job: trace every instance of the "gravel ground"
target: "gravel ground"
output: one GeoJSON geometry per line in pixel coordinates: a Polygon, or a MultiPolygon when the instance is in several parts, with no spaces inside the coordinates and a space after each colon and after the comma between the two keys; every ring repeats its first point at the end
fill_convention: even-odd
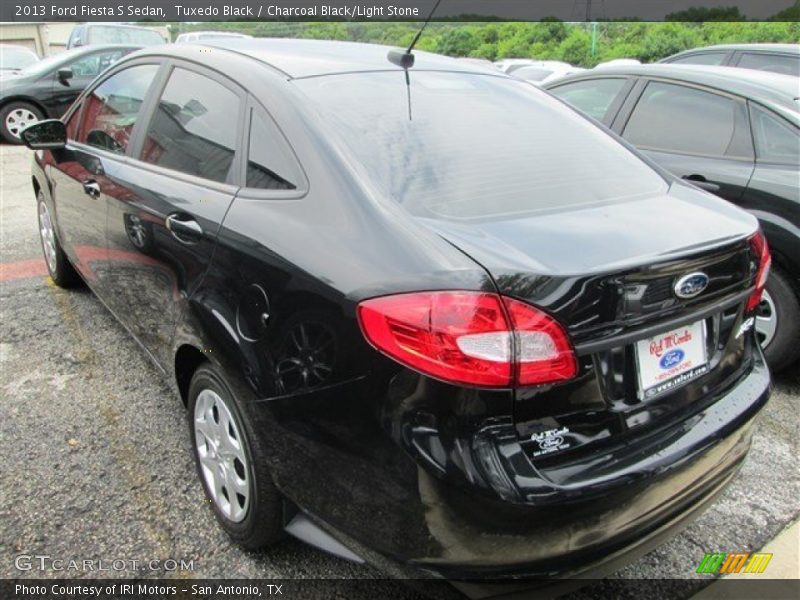
{"type": "MultiPolygon", "coordinates": [[[[49,555],[54,558],[193,561],[194,570],[177,573],[184,578],[370,578],[376,581],[348,591],[347,597],[416,597],[415,592],[378,579],[383,575],[369,567],[348,563],[290,539],[267,553],[249,554],[230,544],[208,510],[192,464],[189,438],[182,407],[136,344],[86,288],[68,292],[55,287],[47,278],[40,276],[0,282],[0,405],[5,413],[0,422],[0,454],[5,460],[0,475],[0,577],[59,576],[59,572],[16,571],[13,559],[20,554],[49,555]]],[[[800,479],[796,462],[800,435],[800,369],[795,367],[776,379],[772,400],[762,413],[754,439],[754,447],[739,476],[721,499],[682,534],[604,581],[573,594],[574,598],[623,597],[632,589],[628,579],[690,579],[679,585],[666,580],[660,597],[686,597],[709,579],[691,579],[702,556],[709,551],[745,551],[759,548],[799,515],[800,479]]],[[[0,145],[0,263],[34,259],[40,257],[27,149],[0,145]]],[[[141,571],[138,576],[164,576],[164,569],[141,571]]]]}

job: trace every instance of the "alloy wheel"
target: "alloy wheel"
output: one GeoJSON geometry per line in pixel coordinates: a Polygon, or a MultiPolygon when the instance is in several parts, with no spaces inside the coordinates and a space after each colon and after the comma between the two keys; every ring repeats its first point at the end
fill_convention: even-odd
{"type": "Polygon", "coordinates": [[[244,449],[244,439],[228,405],[218,393],[210,389],[203,389],[197,396],[194,412],[195,445],[205,483],[215,504],[224,517],[233,522],[242,522],[246,517],[252,494],[252,483],[248,461],[244,449]]]}
{"type": "Polygon", "coordinates": [[[55,235],[52,220],[46,204],[44,200],[40,199],[38,212],[39,216],[39,231],[44,255],[51,274],[56,273],[57,267],[57,255],[55,235]]]}
{"type": "Polygon", "coordinates": [[[757,338],[763,349],[771,343],[775,336],[778,325],[777,313],[774,301],[768,292],[764,289],[761,302],[758,307],[756,313],[756,321],[755,326],[757,338]]]}
{"type": "Polygon", "coordinates": [[[8,132],[16,138],[19,139],[22,131],[29,126],[39,121],[37,115],[25,108],[18,108],[13,110],[6,116],[5,125],[8,132]]]}

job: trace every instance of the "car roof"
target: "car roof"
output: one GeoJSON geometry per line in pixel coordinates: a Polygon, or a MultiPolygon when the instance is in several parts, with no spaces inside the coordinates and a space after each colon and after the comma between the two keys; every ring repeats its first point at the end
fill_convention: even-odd
{"type": "Polygon", "coordinates": [[[118,23],[102,22],[89,22],[81,24],[82,25],[93,27],[96,26],[133,29],[140,29],[151,30],[156,31],[150,27],[136,25],[118,23]]]}
{"type": "MultiPolygon", "coordinates": [[[[355,72],[398,70],[402,68],[388,61],[387,54],[392,48],[388,46],[353,42],[275,38],[233,38],[227,39],[199,40],[193,44],[229,50],[269,65],[292,78],[297,78],[355,72]]],[[[414,51],[415,63],[412,70],[432,70],[470,72],[503,76],[499,70],[490,65],[486,66],[420,51],[414,51]]]]}
{"type": "Polygon", "coordinates": [[[611,66],[598,70],[590,70],[565,77],[543,87],[548,88],[579,80],[614,76],[657,77],[676,80],[705,86],[750,99],[769,106],[783,114],[788,114],[789,118],[796,123],[800,122],[800,87],[796,76],[732,67],[672,64],[662,64],[611,66]]]}
{"type": "Polygon", "coordinates": [[[800,54],[800,44],[780,43],[750,43],[748,44],[721,44],[691,49],[673,55],[667,58],[667,60],[679,56],[716,50],[723,50],[727,51],[732,50],[787,53],[800,54]]]}

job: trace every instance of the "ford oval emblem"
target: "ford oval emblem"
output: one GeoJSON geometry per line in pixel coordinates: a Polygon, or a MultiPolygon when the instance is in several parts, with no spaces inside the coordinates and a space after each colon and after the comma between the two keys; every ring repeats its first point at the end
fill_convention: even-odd
{"type": "Polygon", "coordinates": [[[668,369],[681,363],[685,355],[684,351],[680,349],[675,349],[668,352],[660,359],[659,364],[662,369],[668,369]]]}
{"type": "Polygon", "coordinates": [[[704,272],[695,272],[683,276],[677,281],[673,289],[676,296],[687,299],[696,297],[706,289],[709,283],[709,278],[704,272]]]}

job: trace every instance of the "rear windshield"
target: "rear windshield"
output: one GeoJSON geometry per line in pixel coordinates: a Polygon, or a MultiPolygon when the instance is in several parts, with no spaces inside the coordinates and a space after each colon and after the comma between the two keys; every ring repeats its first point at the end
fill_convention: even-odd
{"type": "Polygon", "coordinates": [[[89,40],[91,44],[122,44],[145,45],[157,45],[165,43],[164,39],[158,32],[151,30],[129,27],[118,27],[110,26],[94,25],[89,28],[89,40]]]}
{"type": "Polygon", "coordinates": [[[308,96],[354,160],[354,166],[388,196],[405,206],[412,214],[433,218],[466,219],[492,217],[531,212],[564,210],[594,204],[636,199],[667,191],[665,180],[625,147],[556,99],[526,83],[502,77],[456,73],[414,71],[410,70],[410,106],[403,72],[344,74],[294,80],[308,96]]]}

